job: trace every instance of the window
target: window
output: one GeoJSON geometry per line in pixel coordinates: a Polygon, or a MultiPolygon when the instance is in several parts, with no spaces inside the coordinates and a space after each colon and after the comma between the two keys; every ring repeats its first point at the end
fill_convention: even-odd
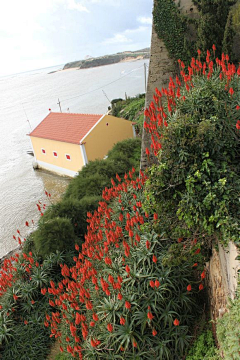
{"type": "Polygon", "coordinates": [[[46,154],[46,150],[42,148],[41,150],[43,154],[46,154]]]}
{"type": "Polygon", "coordinates": [[[54,151],[53,154],[54,157],[58,157],[57,152],[54,151]]]}
{"type": "Polygon", "coordinates": [[[71,156],[68,154],[66,154],[66,158],[67,160],[71,160],[71,156]]]}

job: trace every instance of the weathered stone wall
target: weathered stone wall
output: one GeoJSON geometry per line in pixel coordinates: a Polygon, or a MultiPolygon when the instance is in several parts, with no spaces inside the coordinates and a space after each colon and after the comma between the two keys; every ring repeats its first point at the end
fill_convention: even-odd
{"type": "Polygon", "coordinates": [[[218,249],[213,248],[213,253],[211,258],[207,266],[207,277],[206,282],[207,282],[210,306],[211,316],[214,321],[218,318],[222,316],[227,310],[228,298],[234,299],[237,287],[238,273],[240,269],[240,262],[236,258],[238,254],[237,248],[234,243],[230,242],[228,246],[224,248],[218,243],[218,249]]]}
{"type": "MultiPolygon", "coordinates": [[[[152,33],[151,46],[149,68],[148,80],[145,107],[148,107],[152,100],[155,92],[156,87],[160,89],[168,84],[170,75],[172,77],[176,69],[172,59],[170,59],[168,52],[163,41],[159,39],[156,33],[153,24],[152,29],[152,33]]],[[[147,156],[145,151],[146,147],[150,148],[150,139],[147,133],[143,130],[142,140],[141,161],[141,169],[145,169],[149,164],[149,160],[147,156]]],[[[190,17],[197,17],[197,9],[193,4],[191,0],[181,0],[180,5],[180,10],[186,15],[190,17]]],[[[150,158],[150,163],[154,162],[154,158],[150,158]]]]}

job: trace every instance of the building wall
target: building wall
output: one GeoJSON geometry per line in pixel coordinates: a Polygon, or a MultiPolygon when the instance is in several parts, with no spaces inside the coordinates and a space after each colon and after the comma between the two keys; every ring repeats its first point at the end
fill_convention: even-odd
{"type": "Polygon", "coordinates": [[[125,139],[132,138],[134,137],[133,130],[133,126],[131,122],[127,120],[119,118],[109,115],[105,115],[86,137],[82,142],[85,143],[85,147],[88,161],[97,159],[101,159],[107,155],[108,151],[112,148],[114,144],[125,139]]]}
{"type": "Polygon", "coordinates": [[[35,157],[39,167],[47,169],[62,174],[73,176],[81,169],[84,164],[83,162],[82,155],[80,148],[80,145],[62,142],[51,140],[34,137],[30,137],[31,139],[35,157]],[[71,159],[69,160],[66,159],[66,154],[70,155],[71,159]],[[57,157],[53,156],[53,152],[57,152],[57,157]],[[46,152],[44,155],[42,152],[42,147],[46,152]]]}

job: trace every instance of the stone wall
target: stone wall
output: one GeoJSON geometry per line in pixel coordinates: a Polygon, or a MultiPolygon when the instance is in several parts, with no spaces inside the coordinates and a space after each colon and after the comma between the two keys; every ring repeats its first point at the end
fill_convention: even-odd
{"type": "MultiPolygon", "coordinates": [[[[156,33],[153,24],[152,31],[151,46],[148,79],[145,107],[148,107],[152,100],[155,92],[156,87],[160,89],[168,85],[169,79],[175,72],[175,66],[173,60],[169,56],[168,52],[163,41],[159,39],[156,33]]],[[[147,133],[143,130],[142,140],[141,161],[141,169],[145,169],[149,164],[149,162],[153,163],[154,159],[153,157],[149,159],[148,158],[145,151],[146,147],[150,147],[150,139],[147,133]]],[[[186,15],[190,17],[197,17],[197,8],[193,4],[191,0],[180,0],[180,10],[186,15]]],[[[194,36],[194,31],[192,28],[191,36],[194,36]]]]}
{"type": "Polygon", "coordinates": [[[234,243],[230,242],[228,246],[224,248],[218,243],[217,248],[213,248],[212,256],[210,260],[207,264],[207,276],[206,281],[208,289],[210,308],[211,314],[211,318],[215,321],[224,314],[227,310],[228,298],[234,299],[236,291],[238,278],[238,272],[240,269],[240,262],[236,258],[238,254],[237,248],[234,243]]]}

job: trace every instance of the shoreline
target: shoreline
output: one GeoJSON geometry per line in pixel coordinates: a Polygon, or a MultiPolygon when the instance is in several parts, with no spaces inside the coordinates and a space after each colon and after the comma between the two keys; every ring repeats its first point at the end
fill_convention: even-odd
{"type": "Polygon", "coordinates": [[[93,68],[97,68],[99,67],[113,65],[121,63],[134,62],[136,62],[140,60],[145,60],[143,59],[149,60],[149,58],[145,58],[142,56],[140,56],[136,58],[132,57],[129,57],[121,60],[117,62],[115,62],[104,64],[94,66],[84,67],[85,68],[77,67],[71,67],[64,69],[57,70],[47,73],[50,74],[62,72],[78,70],[85,70],[93,68]]]}

